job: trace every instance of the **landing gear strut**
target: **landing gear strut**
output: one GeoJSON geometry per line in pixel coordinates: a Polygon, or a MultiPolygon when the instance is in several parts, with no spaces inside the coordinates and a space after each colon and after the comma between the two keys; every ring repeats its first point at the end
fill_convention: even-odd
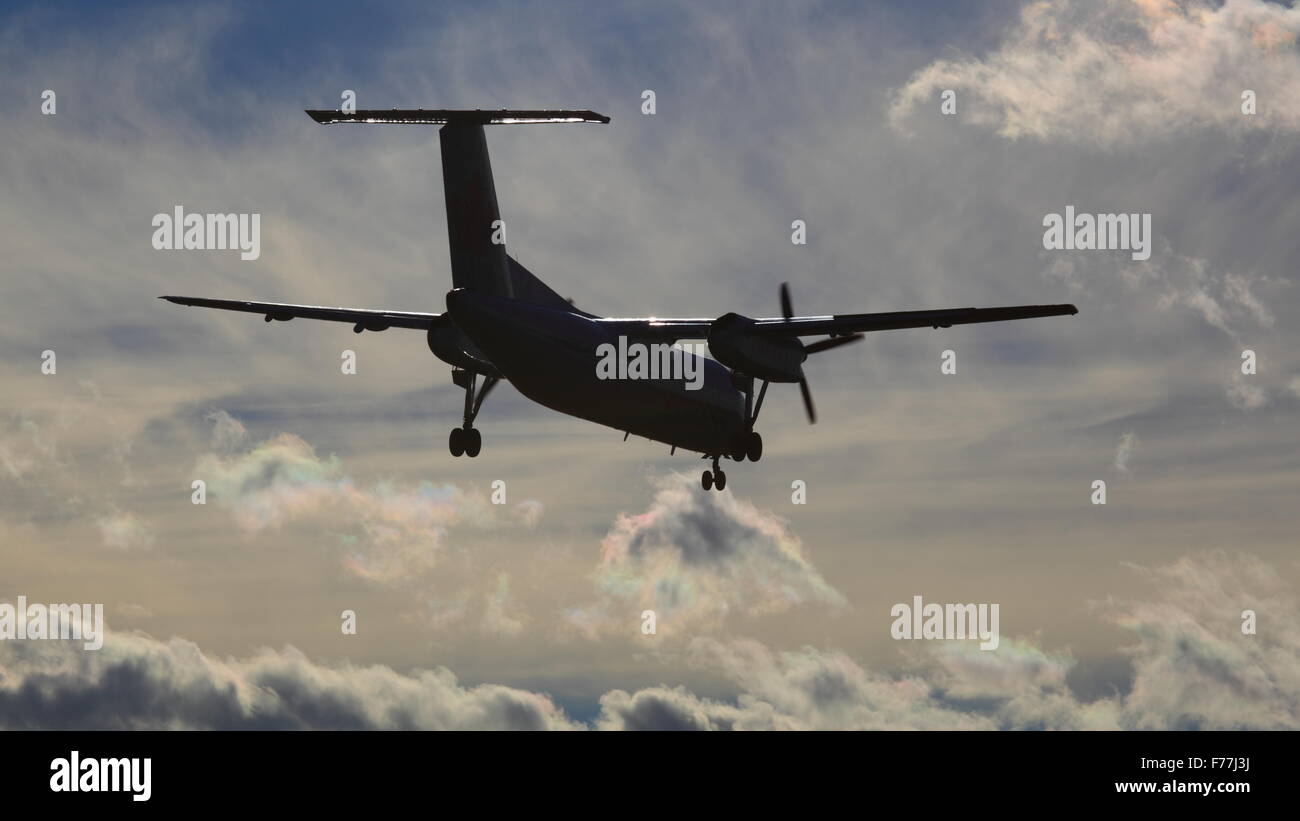
{"type": "Polygon", "coordinates": [[[740,462],[747,458],[755,463],[761,459],[763,451],[762,437],[753,429],[763,402],[768,385],[768,381],[763,381],[758,393],[756,401],[753,391],[753,378],[744,377],[746,430],[736,438],[728,455],[735,461],[740,462]]]}
{"type": "Polygon", "coordinates": [[[764,379],[755,397],[754,378],[733,370],[732,375],[733,385],[744,392],[745,400],[744,430],[736,436],[729,450],[724,453],[704,457],[712,459],[712,469],[704,471],[701,477],[701,484],[706,491],[714,489],[724,490],[726,486],[726,475],[719,467],[719,460],[724,455],[737,462],[747,459],[756,463],[761,459],[763,452],[762,436],[753,429],[762,406],[769,383],[764,379]]]}
{"type": "Polygon", "coordinates": [[[472,458],[480,454],[482,439],[480,431],[472,426],[486,396],[499,380],[490,376],[486,377],[481,389],[477,389],[477,373],[457,369],[452,372],[453,382],[465,390],[463,426],[452,430],[448,439],[449,451],[454,458],[463,454],[472,458]]]}
{"type": "Polygon", "coordinates": [[[701,480],[703,488],[707,491],[715,488],[719,491],[725,490],[726,484],[726,475],[720,468],[718,462],[720,457],[713,455],[712,460],[713,465],[712,470],[705,470],[702,475],[701,480]]]}

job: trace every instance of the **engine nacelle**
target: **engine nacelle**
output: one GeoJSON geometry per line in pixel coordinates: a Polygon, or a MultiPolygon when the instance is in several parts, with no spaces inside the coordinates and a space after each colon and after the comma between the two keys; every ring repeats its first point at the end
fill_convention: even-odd
{"type": "Polygon", "coordinates": [[[734,370],[765,381],[783,383],[799,382],[803,378],[802,365],[808,355],[798,337],[762,336],[752,332],[754,320],[735,313],[728,313],[719,318],[712,324],[708,339],[709,351],[719,362],[734,370]]]}
{"type": "Polygon", "coordinates": [[[450,318],[444,315],[434,322],[427,333],[427,344],[432,353],[441,360],[455,367],[498,378],[502,376],[497,369],[479,350],[450,318]]]}

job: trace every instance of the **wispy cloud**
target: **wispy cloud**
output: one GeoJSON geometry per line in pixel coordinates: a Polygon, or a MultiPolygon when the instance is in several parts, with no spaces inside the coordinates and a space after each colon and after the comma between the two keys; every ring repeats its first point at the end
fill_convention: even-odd
{"type": "Polygon", "coordinates": [[[1036,0],[1025,5],[1018,23],[995,50],[982,57],[941,59],[918,71],[896,95],[889,116],[896,127],[905,128],[908,116],[918,106],[937,102],[940,90],[956,90],[959,116],[966,122],[996,130],[1001,136],[1114,147],[1181,134],[1189,129],[1214,127],[1239,132],[1253,130],[1300,131],[1300,110],[1288,102],[1300,96],[1300,55],[1294,46],[1300,29],[1300,9],[1261,0],[1229,0],[1225,3],[1163,0],[1036,0]],[[1242,91],[1253,90],[1258,106],[1253,116],[1242,114],[1242,91]]]}
{"type": "Polygon", "coordinates": [[[1134,432],[1130,431],[1122,435],[1116,449],[1113,463],[1115,470],[1121,473],[1127,473],[1129,469],[1129,461],[1138,442],[1138,438],[1134,432]]]}

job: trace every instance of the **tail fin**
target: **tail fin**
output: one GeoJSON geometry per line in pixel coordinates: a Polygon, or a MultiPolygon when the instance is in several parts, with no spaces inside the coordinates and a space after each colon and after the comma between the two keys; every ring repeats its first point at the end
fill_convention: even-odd
{"type": "Polygon", "coordinates": [[[486,141],[482,125],[448,125],[441,129],[440,136],[449,246],[454,287],[482,291],[496,296],[513,297],[513,291],[505,250],[505,232],[500,216],[486,141]]]}
{"type": "Polygon", "coordinates": [[[506,255],[504,226],[500,216],[483,125],[492,124],[563,123],[582,122],[608,123],[610,118],[588,110],[458,110],[393,109],[351,111],[307,110],[308,115],[318,123],[410,124],[441,124],[440,137],[453,286],[506,297],[516,297],[516,284],[529,295],[520,297],[545,304],[561,298],[506,255]]]}
{"type": "Polygon", "coordinates": [[[513,257],[507,256],[507,260],[510,271],[513,298],[528,303],[589,317],[594,316],[576,307],[571,301],[558,294],[533,274],[513,257]]]}

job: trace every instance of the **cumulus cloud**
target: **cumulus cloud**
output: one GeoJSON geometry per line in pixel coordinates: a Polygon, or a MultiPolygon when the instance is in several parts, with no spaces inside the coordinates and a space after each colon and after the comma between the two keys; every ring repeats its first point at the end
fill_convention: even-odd
{"type": "Polygon", "coordinates": [[[465,519],[488,516],[487,500],[466,494],[453,486],[422,482],[413,487],[400,487],[382,481],[365,488],[346,475],[336,457],[320,458],[305,440],[284,432],[245,451],[227,455],[212,453],[202,456],[194,474],[207,482],[210,499],[229,508],[242,530],[252,533],[293,524],[318,528],[354,546],[345,562],[348,569],[359,576],[381,582],[395,582],[428,570],[435,565],[449,528],[465,519]]]}
{"type": "Polygon", "coordinates": [[[993,129],[1003,137],[1114,146],[1175,135],[1194,128],[1300,131],[1300,109],[1289,103],[1300,96],[1300,54],[1294,46],[1300,29],[1300,9],[1261,0],[1230,0],[1221,4],[1191,0],[1038,0],[1026,4],[1018,21],[994,51],[982,57],[940,59],[916,73],[892,99],[890,121],[901,129],[915,107],[935,103],[944,88],[957,91],[958,113],[966,122],[993,129]],[[1242,92],[1248,88],[1256,93],[1256,114],[1242,114],[1242,92]]]}
{"type": "Polygon", "coordinates": [[[178,638],[163,642],[138,634],[111,634],[101,650],[87,653],[66,642],[5,642],[0,645],[0,727],[7,729],[390,729],[503,730],[580,729],[547,696],[499,685],[463,686],[446,668],[399,673],[386,666],[327,665],[314,662],[295,648],[262,651],[248,659],[218,659],[205,655],[196,644],[178,638]]]}
{"type": "MultiPolygon", "coordinates": [[[[1134,641],[1127,651],[1134,673],[1128,692],[1092,700],[1077,697],[1066,679],[1077,663],[1069,653],[1047,652],[1028,639],[1005,639],[996,652],[982,652],[971,642],[936,642],[922,647],[915,670],[898,673],[871,670],[839,650],[808,647],[781,652],[755,640],[694,639],[684,650],[689,664],[714,672],[734,687],[734,698],[705,698],[680,685],[605,692],[592,726],[605,730],[909,729],[1300,729],[1300,639],[1291,628],[1300,618],[1296,597],[1274,568],[1250,555],[1216,551],[1186,557],[1164,568],[1135,568],[1158,594],[1149,600],[1095,602],[1099,616],[1128,630],[1134,641]],[[1242,613],[1249,609],[1258,615],[1257,635],[1244,635],[1242,613]]],[[[446,668],[399,673],[385,666],[329,665],[313,661],[295,649],[263,650],[246,659],[216,659],[186,640],[159,641],[142,634],[110,632],[102,650],[87,653],[74,642],[0,642],[0,728],[407,729],[574,729],[586,726],[572,720],[543,693],[492,684],[466,687],[446,668]]]]}
{"type": "Polygon", "coordinates": [[[938,666],[926,674],[896,675],[868,670],[842,652],[810,648],[780,653],[756,641],[696,639],[690,647],[696,663],[715,669],[742,688],[734,704],[699,697],[682,688],[650,687],[631,694],[617,689],[603,696],[597,726],[603,729],[799,730],[861,729],[868,730],[933,729],[1079,729],[1115,726],[1107,705],[1080,705],[1066,685],[1069,657],[1052,657],[1031,646],[1007,641],[997,653],[985,654],[964,645],[944,646],[932,653],[938,666]]]}
{"type": "MultiPolygon", "coordinates": [[[[222,410],[208,415],[214,427],[213,440],[222,450],[201,455],[194,474],[206,481],[211,500],[230,509],[241,529],[250,534],[292,526],[318,529],[348,548],[344,566],[358,577],[385,583],[408,581],[435,567],[443,551],[449,529],[457,525],[490,526],[497,522],[493,506],[485,496],[465,491],[453,485],[423,481],[406,486],[382,480],[363,486],[345,473],[338,458],[318,456],[313,447],[296,435],[283,433],[243,449],[234,447],[246,438],[243,425],[222,410]]],[[[514,506],[514,518],[526,526],[533,526],[541,516],[542,504],[529,500],[514,506]]]]}
{"type": "Polygon", "coordinates": [[[806,602],[840,607],[846,601],[804,556],[801,542],[781,519],[727,493],[701,494],[693,477],[676,473],[660,480],[654,500],[645,512],[633,515],[621,514],[602,542],[601,561],[593,577],[601,597],[596,604],[569,610],[569,620],[587,633],[609,628],[624,628],[646,608],[656,611],[658,632],[666,633],[718,623],[731,613],[751,615],[781,611],[806,602]]]}
{"type": "Polygon", "coordinates": [[[812,648],[780,653],[756,641],[694,640],[690,650],[696,664],[717,670],[741,689],[734,703],[702,698],[680,687],[652,687],[630,693],[616,689],[603,696],[597,726],[606,729],[1290,729],[1300,728],[1300,639],[1290,627],[1300,616],[1295,595],[1279,578],[1275,569],[1249,555],[1217,551],[1186,557],[1167,567],[1135,570],[1148,577],[1159,594],[1153,601],[1098,602],[1100,616],[1127,629],[1137,641],[1127,651],[1135,672],[1129,692],[1086,702],[1071,690],[1066,676],[1077,663],[1068,653],[1048,653],[1027,640],[1004,641],[997,652],[982,652],[970,643],[948,642],[924,648],[929,664],[913,675],[891,675],[868,670],[841,652],[812,648]],[[1242,634],[1242,610],[1256,609],[1262,626],[1256,636],[1242,634]]]}
{"type": "Polygon", "coordinates": [[[1136,669],[1133,688],[1123,702],[1121,725],[1130,729],[1300,729],[1300,637],[1292,627],[1300,621],[1300,608],[1294,591],[1271,565],[1247,554],[1214,551],[1183,558],[1168,566],[1138,570],[1163,592],[1156,600],[1101,605],[1110,619],[1133,632],[1139,643],[1129,652],[1136,669]],[[1243,635],[1243,611],[1254,610],[1258,618],[1257,635],[1243,635]]]}

